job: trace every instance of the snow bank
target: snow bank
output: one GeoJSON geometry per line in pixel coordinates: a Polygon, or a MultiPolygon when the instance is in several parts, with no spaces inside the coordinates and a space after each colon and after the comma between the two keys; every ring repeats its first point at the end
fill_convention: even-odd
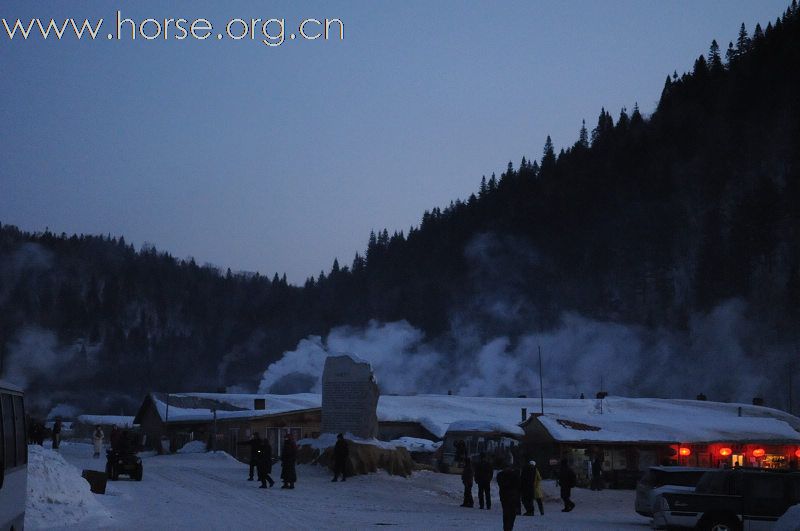
{"type": "Polygon", "coordinates": [[[390,441],[390,444],[396,447],[401,447],[406,448],[407,451],[412,452],[420,452],[433,453],[441,446],[442,442],[436,442],[425,439],[410,437],[401,437],[401,438],[390,441]]]}
{"type": "Polygon", "coordinates": [[[89,518],[103,519],[111,516],[90,491],[89,483],[82,478],[79,470],[65,461],[59,453],[33,444],[29,448],[28,477],[27,482],[28,490],[25,521],[25,528],[38,529],[75,525],[89,518]]]}
{"type": "Polygon", "coordinates": [[[205,442],[199,440],[195,440],[188,443],[179,449],[177,453],[181,454],[202,453],[207,453],[207,448],[205,442]]]}
{"type": "Polygon", "coordinates": [[[783,516],[778,520],[773,528],[773,531],[800,531],[800,504],[799,504],[789,508],[783,516]]]}

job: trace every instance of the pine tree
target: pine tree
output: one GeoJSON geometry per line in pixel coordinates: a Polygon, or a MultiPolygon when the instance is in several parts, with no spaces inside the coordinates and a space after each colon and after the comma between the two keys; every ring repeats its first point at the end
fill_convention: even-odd
{"type": "Polygon", "coordinates": [[[582,120],[582,126],[579,135],[578,146],[585,148],[589,148],[589,141],[588,132],[586,128],[585,120],[586,119],[582,120]]]}
{"type": "Polygon", "coordinates": [[[482,177],[479,189],[479,197],[483,197],[486,194],[487,190],[487,184],[485,175],[482,177]]]}
{"type": "Polygon", "coordinates": [[[717,73],[723,71],[723,66],[720,53],[720,49],[718,44],[716,40],[712,40],[712,42],[709,51],[709,57],[708,62],[712,73],[717,73]]]}
{"type": "Polygon", "coordinates": [[[763,41],[764,37],[764,33],[760,25],[761,24],[757,24],[755,28],[752,41],[752,45],[754,46],[759,44],[763,41]]]}
{"type": "Polygon", "coordinates": [[[700,55],[698,59],[694,62],[693,72],[696,78],[702,78],[706,76],[708,72],[708,68],[707,63],[703,55],[700,55]]]}
{"type": "Polygon", "coordinates": [[[751,42],[749,37],[744,23],[742,23],[737,40],[736,55],[737,58],[741,56],[749,51],[751,42]]]}
{"type": "Polygon", "coordinates": [[[635,128],[641,126],[644,122],[644,121],[639,109],[638,102],[636,102],[631,116],[631,126],[635,128]]]}
{"type": "Polygon", "coordinates": [[[543,154],[541,166],[541,172],[547,172],[552,171],[555,165],[556,160],[555,155],[553,144],[550,135],[548,135],[543,149],[543,154]]]}
{"type": "Polygon", "coordinates": [[[728,50],[726,52],[726,61],[728,66],[730,67],[735,60],[737,54],[732,42],[729,42],[728,50]]]}

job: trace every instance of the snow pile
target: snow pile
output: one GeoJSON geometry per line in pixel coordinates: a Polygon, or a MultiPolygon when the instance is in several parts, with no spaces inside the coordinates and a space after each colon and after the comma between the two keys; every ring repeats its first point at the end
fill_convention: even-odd
{"type": "Polygon", "coordinates": [[[27,481],[28,489],[25,522],[25,527],[35,529],[58,527],[77,524],[89,518],[110,518],[110,515],[90,491],[89,483],[81,477],[80,471],[65,461],[59,453],[32,444],[29,448],[28,476],[27,481]]]}
{"type": "Polygon", "coordinates": [[[800,531],[800,504],[799,504],[789,508],[779,520],[778,520],[773,528],[773,531],[800,531]]]}
{"type": "Polygon", "coordinates": [[[412,452],[416,452],[433,453],[441,446],[442,442],[436,442],[425,439],[410,437],[401,437],[401,438],[390,441],[390,444],[396,447],[401,447],[406,448],[407,451],[412,452]]]}
{"type": "Polygon", "coordinates": [[[194,440],[186,444],[178,450],[178,454],[204,453],[208,451],[206,445],[203,441],[198,440],[194,440]]]}

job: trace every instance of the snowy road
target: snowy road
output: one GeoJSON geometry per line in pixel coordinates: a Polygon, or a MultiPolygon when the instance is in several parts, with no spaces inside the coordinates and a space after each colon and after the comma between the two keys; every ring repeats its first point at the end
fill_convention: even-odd
{"type": "MultiPolygon", "coordinates": [[[[257,482],[246,482],[247,466],[225,455],[186,454],[144,458],[144,480],[140,483],[123,479],[109,484],[107,495],[96,497],[112,516],[93,517],[76,528],[169,529],[233,529],[256,528],[307,529],[360,529],[387,526],[399,529],[501,529],[501,514],[495,485],[492,511],[459,508],[462,487],[458,476],[421,472],[409,479],[394,477],[381,473],[351,478],[345,483],[331,483],[329,473],[318,467],[298,466],[299,479],[296,490],[266,489],[257,489],[257,482]]],[[[561,513],[555,485],[546,481],[545,516],[519,517],[515,529],[566,529],[649,530],[649,521],[633,512],[633,491],[607,491],[599,492],[577,489],[573,498],[578,507],[571,513],[561,513]]],[[[81,444],[63,444],[60,453],[78,469],[102,469],[105,461],[92,459],[90,446],[81,444]]],[[[278,465],[272,477],[278,478],[280,470],[278,465]]]]}

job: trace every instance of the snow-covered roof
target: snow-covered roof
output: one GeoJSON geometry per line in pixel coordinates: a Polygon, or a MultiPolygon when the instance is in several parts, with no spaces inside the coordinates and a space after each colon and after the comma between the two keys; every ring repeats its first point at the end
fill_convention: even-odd
{"type": "MultiPolygon", "coordinates": [[[[593,399],[544,399],[544,415],[536,417],[556,441],[636,442],[744,442],[748,441],[800,443],[800,419],[779,410],[746,404],[670,399],[608,397],[601,401],[593,399]]],[[[379,398],[377,415],[380,422],[416,422],[440,439],[449,431],[474,431],[497,432],[521,436],[525,433],[520,425],[522,408],[538,415],[540,403],[536,398],[471,397],[451,395],[425,395],[403,396],[384,395],[379,398]]],[[[256,418],[321,408],[321,395],[312,393],[286,395],[264,394],[181,393],[169,395],[169,422],[208,421],[213,418],[212,408],[217,408],[217,420],[256,418]],[[265,400],[265,410],[255,410],[255,399],[265,400]]],[[[166,419],[166,394],[150,393],[162,420],[166,419]]]]}
{"type": "Polygon", "coordinates": [[[162,421],[177,422],[201,422],[213,419],[215,408],[218,420],[257,418],[279,414],[318,408],[322,405],[320,394],[301,394],[287,395],[253,394],[203,393],[151,393],[150,396],[162,421]],[[254,402],[262,398],[265,402],[265,409],[256,411],[254,402]]]}
{"type": "Polygon", "coordinates": [[[0,388],[11,391],[19,393],[23,393],[23,389],[20,387],[8,381],[2,380],[0,380],[0,388]]]}
{"type": "Polygon", "coordinates": [[[521,420],[521,408],[531,409],[536,403],[533,399],[488,397],[471,397],[451,395],[432,395],[392,396],[380,396],[377,413],[379,421],[410,422],[418,422],[435,436],[443,438],[447,431],[476,431],[499,432],[521,436],[525,433],[518,425],[521,420]]]}
{"type": "Polygon", "coordinates": [[[743,404],[688,400],[609,397],[601,401],[592,399],[582,400],[545,400],[545,413],[537,419],[556,441],[617,442],[659,442],[664,443],[699,442],[752,442],[800,443],[800,419],[778,410],[764,407],[743,404]]]}
{"type": "Polygon", "coordinates": [[[101,425],[105,426],[107,425],[116,426],[121,428],[134,426],[134,416],[98,415],[80,415],[76,418],[78,422],[89,425],[101,425]]]}

